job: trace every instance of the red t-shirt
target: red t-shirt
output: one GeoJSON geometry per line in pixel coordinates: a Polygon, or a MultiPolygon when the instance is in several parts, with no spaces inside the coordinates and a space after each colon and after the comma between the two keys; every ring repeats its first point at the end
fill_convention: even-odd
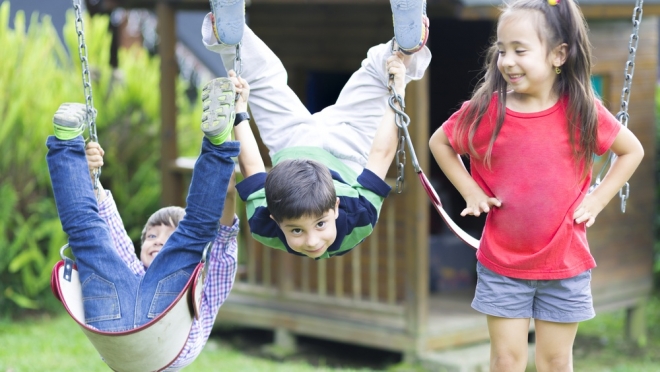
{"type": "MultiPolygon", "coordinates": [[[[535,280],[548,280],[569,278],[596,266],[587,242],[585,224],[575,224],[572,215],[585,196],[591,183],[591,174],[581,180],[584,165],[576,166],[569,140],[565,108],[567,99],[561,99],[552,107],[537,113],[520,113],[507,109],[505,120],[493,146],[490,170],[482,161],[471,157],[471,176],[488,196],[499,198],[503,206],[494,208],[488,213],[477,257],[484,266],[501,275],[515,278],[535,280]]],[[[601,155],[609,149],[622,126],[617,120],[597,99],[598,122],[597,154],[601,155]]],[[[495,95],[487,113],[473,139],[474,147],[480,155],[485,154],[496,122],[497,100],[495,95]]],[[[444,123],[442,127],[452,146],[458,152],[457,140],[453,136],[453,129],[459,114],[467,108],[467,103],[444,123]]]]}

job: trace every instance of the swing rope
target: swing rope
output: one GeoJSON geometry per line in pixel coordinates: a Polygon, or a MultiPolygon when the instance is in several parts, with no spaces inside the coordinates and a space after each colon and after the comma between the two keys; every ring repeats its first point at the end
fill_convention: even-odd
{"type": "MultiPolygon", "coordinates": [[[[621,124],[628,128],[628,122],[630,117],[628,111],[631,88],[635,65],[635,60],[637,48],[639,40],[639,28],[641,23],[643,10],[643,0],[636,0],[636,4],[634,8],[632,17],[633,29],[629,42],[628,49],[629,56],[625,66],[624,75],[624,84],[621,95],[620,111],[615,115],[621,124]]],[[[605,169],[613,163],[616,159],[616,155],[611,152],[608,157],[597,176],[594,185],[590,188],[590,192],[599,185],[605,169]]],[[[630,186],[628,182],[619,190],[619,196],[621,200],[621,212],[625,213],[627,199],[629,198],[630,192],[630,186]]]]}
{"type": "MultiPolygon", "coordinates": [[[[75,24],[78,41],[78,51],[82,69],[82,79],[86,110],[85,121],[86,125],[89,129],[90,141],[98,142],[96,127],[96,110],[94,109],[92,89],[90,78],[90,71],[88,63],[88,57],[87,48],[84,35],[84,26],[82,12],[82,7],[79,0],[73,0],[73,6],[75,13],[75,24]]],[[[98,192],[99,184],[99,179],[101,172],[101,168],[98,168],[93,171],[94,179],[94,190],[98,192]]]]}

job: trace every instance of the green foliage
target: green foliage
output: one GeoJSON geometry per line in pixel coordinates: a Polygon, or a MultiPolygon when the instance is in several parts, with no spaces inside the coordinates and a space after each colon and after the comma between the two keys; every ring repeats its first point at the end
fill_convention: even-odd
{"type": "MultiPolygon", "coordinates": [[[[59,257],[59,248],[66,243],[66,236],[62,231],[52,195],[45,158],[46,154],[45,140],[52,132],[52,116],[62,102],[84,102],[81,67],[73,10],[68,11],[63,44],[48,16],[31,15],[28,29],[24,12],[18,11],[14,19],[14,29],[9,28],[10,2],[6,0],[0,4],[0,43],[3,47],[3,56],[0,61],[0,145],[6,155],[0,158],[0,265],[0,316],[15,313],[21,308],[47,309],[56,304],[49,290],[51,268],[59,257]]],[[[101,182],[112,191],[131,237],[138,242],[141,229],[148,216],[160,207],[161,178],[160,173],[160,126],[159,59],[138,48],[120,51],[120,67],[115,72],[109,65],[111,36],[108,31],[108,17],[90,17],[84,16],[86,46],[91,68],[94,105],[99,113],[96,122],[99,141],[106,153],[101,182]]],[[[181,105],[177,119],[185,133],[196,133],[195,137],[180,141],[182,154],[195,154],[201,135],[197,126],[201,112],[200,104],[190,104],[185,97],[183,84],[179,84],[178,101],[181,105]]]]}
{"type": "Polygon", "coordinates": [[[660,288],[660,84],[656,88],[656,94],[655,98],[656,104],[655,108],[656,126],[656,152],[655,157],[656,165],[655,163],[656,175],[656,204],[655,227],[655,244],[654,246],[655,254],[654,275],[656,288],[660,288]]]}

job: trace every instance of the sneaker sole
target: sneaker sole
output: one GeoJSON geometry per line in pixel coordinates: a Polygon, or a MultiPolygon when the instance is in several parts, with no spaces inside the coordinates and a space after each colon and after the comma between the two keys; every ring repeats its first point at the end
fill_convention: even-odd
{"type": "Polygon", "coordinates": [[[85,125],[86,109],[86,105],[78,103],[62,103],[56,112],[53,117],[53,123],[57,126],[69,128],[80,128],[85,125]]]}
{"type": "Polygon", "coordinates": [[[417,0],[390,0],[394,23],[394,31],[396,40],[399,46],[405,50],[411,50],[417,48],[422,41],[423,32],[422,28],[425,27],[422,19],[423,15],[423,1],[417,0]]]}
{"type": "Polygon", "coordinates": [[[233,126],[233,122],[235,118],[234,106],[235,98],[235,89],[233,84],[230,79],[222,77],[214,79],[207,83],[202,90],[203,111],[201,128],[207,137],[214,137],[226,130],[228,126],[233,126]]]}
{"type": "Polygon", "coordinates": [[[210,0],[211,9],[215,22],[214,24],[219,41],[226,45],[238,45],[242,39],[245,21],[245,5],[244,0],[210,0]]]}

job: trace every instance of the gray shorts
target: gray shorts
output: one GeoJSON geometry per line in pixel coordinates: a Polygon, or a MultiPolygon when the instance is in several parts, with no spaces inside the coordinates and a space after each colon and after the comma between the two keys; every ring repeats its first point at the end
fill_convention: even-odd
{"type": "Polygon", "coordinates": [[[493,272],[478,262],[477,267],[478,280],[472,307],[479,312],[489,315],[507,318],[532,318],[547,321],[565,323],[572,323],[588,320],[595,316],[590,286],[591,276],[591,270],[585,271],[574,277],[558,280],[526,280],[507,277],[493,272]]]}

